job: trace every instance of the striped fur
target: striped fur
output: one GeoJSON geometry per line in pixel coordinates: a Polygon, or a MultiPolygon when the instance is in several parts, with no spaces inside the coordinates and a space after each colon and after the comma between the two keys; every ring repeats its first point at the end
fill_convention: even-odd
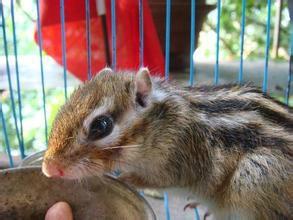
{"type": "Polygon", "coordinates": [[[45,156],[45,161],[57,161],[65,169],[71,170],[82,161],[90,161],[99,165],[99,169],[95,167],[90,173],[84,168],[84,175],[99,174],[118,166],[123,173],[121,179],[139,187],[154,187],[161,188],[176,187],[189,189],[202,200],[219,219],[226,219],[236,217],[244,219],[292,219],[293,191],[292,163],[293,131],[293,119],[292,110],[260,92],[257,88],[249,86],[228,85],[214,86],[202,86],[191,88],[178,88],[156,78],[152,78],[149,93],[141,95],[137,91],[137,80],[132,73],[113,73],[107,69],[106,73],[102,72],[94,79],[78,89],[59,113],[56,118],[49,141],[49,148],[45,156]],[[84,121],[94,110],[98,108],[102,99],[112,97],[114,105],[109,107],[108,114],[112,113],[120,132],[109,146],[129,146],[136,145],[140,147],[105,151],[97,142],[93,143],[86,139],[86,130],[83,126],[84,121]],[[83,142],[79,141],[80,132],[84,135],[83,142]]]}

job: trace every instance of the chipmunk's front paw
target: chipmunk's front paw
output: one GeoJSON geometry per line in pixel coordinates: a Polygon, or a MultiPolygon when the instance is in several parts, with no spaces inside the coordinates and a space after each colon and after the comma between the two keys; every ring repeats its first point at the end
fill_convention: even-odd
{"type": "MultiPolygon", "coordinates": [[[[190,202],[192,203],[188,203],[188,204],[184,206],[184,211],[186,211],[186,209],[193,209],[198,208],[199,204],[200,203],[194,202],[190,202]]],[[[206,220],[208,216],[209,217],[211,215],[210,212],[206,212],[204,215],[203,219],[206,220]]]]}
{"type": "Polygon", "coordinates": [[[184,209],[185,212],[187,208],[190,209],[194,209],[198,207],[199,203],[195,202],[191,202],[191,203],[186,204],[183,209],[184,209]]]}

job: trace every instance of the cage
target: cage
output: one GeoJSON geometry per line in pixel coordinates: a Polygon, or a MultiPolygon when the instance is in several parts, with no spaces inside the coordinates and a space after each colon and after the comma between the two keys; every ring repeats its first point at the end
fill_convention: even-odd
{"type": "MultiPolygon", "coordinates": [[[[254,81],[256,85],[261,86],[263,91],[281,100],[287,105],[292,105],[291,89],[293,58],[293,8],[292,1],[285,2],[278,0],[273,7],[272,0],[260,2],[242,0],[241,4],[218,0],[214,1],[177,1],[173,0],[159,1],[134,0],[130,1],[100,0],[82,0],[69,3],[69,0],[42,1],[38,0],[29,2],[1,0],[1,49],[1,103],[0,107],[2,136],[0,140],[0,168],[16,166],[31,153],[45,149],[52,122],[60,105],[66,101],[75,86],[92,77],[98,70],[107,65],[115,69],[133,69],[143,66],[148,66],[152,72],[168,79],[176,79],[180,84],[192,86],[199,83],[224,83],[233,81],[242,84],[248,81],[254,81]],[[237,57],[232,61],[224,61],[220,59],[224,44],[237,57]],[[265,31],[255,44],[249,37],[259,31],[265,31]],[[229,29],[236,30],[237,41],[234,35],[227,33],[229,29]],[[210,59],[206,62],[203,53],[211,53],[210,59]],[[257,60],[247,59],[252,53],[257,60]],[[205,20],[209,20],[209,25],[203,26],[205,20]],[[201,46],[207,44],[212,49],[207,51],[207,47],[201,46]],[[259,17],[253,19],[253,12],[259,17]],[[210,18],[206,17],[210,13],[214,13],[210,18]],[[228,29],[223,31],[221,25],[228,29]],[[286,35],[285,40],[280,37],[286,35]],[[210,37],[209,32],[214,32],[210,37]],[[274,60],[279,56],[279,61],[274,60]]],[[[159,194],[163,201],[148,198],[159,219],[203,218],[203,210],[194,209],[194,213],[183,213],[182,207],[175,207],[185,201],[176,201],[169,193],[159,194]]]]}

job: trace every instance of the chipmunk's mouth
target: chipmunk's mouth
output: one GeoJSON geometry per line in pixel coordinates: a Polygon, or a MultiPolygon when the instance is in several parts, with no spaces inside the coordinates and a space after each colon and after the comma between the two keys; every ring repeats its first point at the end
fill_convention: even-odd
{"type": "Polygon", "coordinates": [[[73,165],[66,167],[67,168],[55,165],[57,164],[43,162],[42,167],[42,171],[44,175],[50,178],[58,178],[75,180],[78,179],[82,179],[88,177],[95,176],[99,176],[103,175],[104,171],[104,167],[101,163],[95,162],[90,162],[87,164],[84,162],[79,162],[73,165]]]}
{"type": "Polygon", "coordinates": [[[58,165],[44,161],[42,164],[42,171],[45,176],[50,177],[60,177],[64,176],[64,172],[63,169],[61,169],[58,165]]]}
{"type": "Polygon", "coordinates": [[[74,163],[72,158],[70,164],[65,164],[61,161],[65,159],[60,160],[58,159],[45,159],[42,165],[42,171],[44,175],[51,178],[74,179],[80,179],[93,176],[101,176],[107,173],[112,173],[118,170],[125,165],[123,159],[123,152],[126,151],[126,148],[133,148],[134,145],[130,146],[115,146],[92,151],[83,155],[80,155],[79,159],[75,158],[74,163]]]}

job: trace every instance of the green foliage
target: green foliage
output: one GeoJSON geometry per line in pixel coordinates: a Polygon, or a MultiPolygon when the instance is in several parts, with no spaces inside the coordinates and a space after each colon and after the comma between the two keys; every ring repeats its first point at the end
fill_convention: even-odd
{"type": "MultiPolygon", "coordinates": [[[[28,90],[22,93],[22,103],[26,103],[22,106],[23,124],[23,131],[24,143],[26,152],[36,151],[37,150],[44,149],[46,145],[45,140],[45,127],[43,111],[42,92],[35,90],[28,90]]],[[[13,152],[18,154],[18,142],[17,138],[16,133],[10,97],[7,91],[1,95],[1,101],[5,118],[8,135],[10,144],[13,152]]],[[[52,123],[60,107],[64,102],[64,93],[63,89],[46,89],[46,103],[47,109],[46,109],[48,125],[48,131],[50,131],[52,123]]],[[[4,136],[1,133],[0,138],[0,151],[4,152],[5,148],[4,136]]],[[[20,127],[18,107],[18,101],[16,98],[15,102],[16,106],[16,110],[18,121],[19,128],[20,127]]],[[[17,93],[15,92],[13,97],[17,98],[17,93]]],[[[2,131],[2,124],[0,124],[0,131],[2,131]]]]}
{"type": "MultiPolygon", "coordinates": [[[[270,94],[270,96],[279,101],[283,103],[286,103],[285,96],[281,96],[276,94],[270,94]]],[[[291,97],[290,96],[289,102],[290,103],[288,103],[290,107],[293,107],[293,98],[291,97]]]]}
{"type": "MultiPolygon", "coordinates": [[[[36,13],[36,5],[35,1],[31,0],[18,0],[14,2],[14,13],[16,36],[17,49],[19,55],[30,55],[38,53],[38,48],[35,42],[34,43],[34,38],[33,34],[35,29],[36,13]]],[[[12,25],[11,8],[9,4],[6,5],[4,1],[3,7],[3,11],[5,18],[5,23],[7,39],[8,55],[14,55],[13,48],[13,32],[12,25]]],[[[0,48],[4,48],[2,31],[1,29],[0,40],[0,48]]],[[[0,56],[4,54],[4,50],[0,49],[0,56]]],[[[7,3],[10,1],[5,1],[7,3]]]]}
{"type": "MultiPolygon", "coordinates": [[[[266,34],[267,10],[267,1],[257,0],[247,0],[246,9],[246,19],[244,45],[244,58],[253,59],[258,59],[265,56],[266,34]]],[[[220,26],[220,57],[228,59],[238,59],[240,56],[240,38],[241,28],[242,6],[242,1],[224,0],[222,2],[220,26]]],[[[287,1],[283,1],[283,7],[281,19],[280,40],[280,59],[288,59],[289,39],[289,18],[287,1]]],[[[216,15],[217,17],[217,11],[215,10],[209,14],[207,21],[203,29],[206,33],[214,32],[216,28],[217,22],[216,15]]],[[[272,49],[273,37],[273,31],[275,23],[275,18],[276,12],[275,1],[272,1],[271,10],[270,40],[270,49],[272,49]]],[[[206,51],[205,54],[214,54],[213,47],[210,51],[206,51]]],[[[201,39],[201,43],[204,44],[207,38],[201,39]]],[[[214,0],[207,3],[216,4],[214,0]]]]}

